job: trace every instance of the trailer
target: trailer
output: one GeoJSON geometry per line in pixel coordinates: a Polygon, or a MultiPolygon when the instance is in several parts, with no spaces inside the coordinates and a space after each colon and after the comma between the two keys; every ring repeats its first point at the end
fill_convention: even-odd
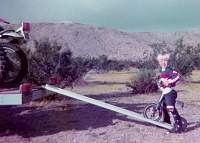
{"type": "Polygon", "coordinates": [[[19,89],[4,91],[0,92],[0,105],[20,105],[24,103],[24,102],[36,100],[42,98],[42,97],[51,95],[55,93],[65,96],[82,101],[96,106],[110,110],[124,115],[128,118],[134,120],[136,120],[142,122],[146,122],[163,128],[171,130],[173,128],[172,125],[162,122],[160,122],[145,118],[144,116],[138,113],[119,107],[105,102],[88,97],[68,90],[62,89],[58,87],[51,85],[46,84],[46,85],[35,88],[31,88],[30,86],[32,85],[28,85],[24,84],[26,85],[21,85],[19,89]]]}
{"type": "Polygon", "coordinates": [[[0,91],[0,106],[9,105],[7,106],[17,105],[21,105],[28,102],[32,101],[37,100],[46,96],[52,95],[53,93],[47,90],[46,90],[41,86],[36,86],[29,83],[23,83],[17,88],[1,88],[0,91]]]}

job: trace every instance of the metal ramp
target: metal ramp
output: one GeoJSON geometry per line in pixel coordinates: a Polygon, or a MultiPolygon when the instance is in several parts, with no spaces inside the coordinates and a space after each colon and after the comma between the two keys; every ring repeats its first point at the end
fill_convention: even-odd
{"type": "Polygon", "coordinates": [[[173,127],[170,124],[154,121],[150,119],[144,118],[141,114],[119,107],[106,103],[102,101],[97,100],[92,98],[87,97],[73,92],[66,90],[50,85],[46,84],[46,85],[42,87],[45,88],[47,90],[58,93],[59,94],[73,98],[79,100],[95,105],[101,107],[115,112],[120,113],[127,116],[130,119],[137,120],[150,123],[154,125],[156,125],[170,130],[173,127]]]}

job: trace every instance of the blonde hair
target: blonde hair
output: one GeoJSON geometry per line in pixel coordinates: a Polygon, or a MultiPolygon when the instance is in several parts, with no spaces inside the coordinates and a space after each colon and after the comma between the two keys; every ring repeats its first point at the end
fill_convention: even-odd
{"type": "Polygon", "coordinates": [[[170,56],[170,54],[158,54],[157,59],[158,61],[163,60],[169,60],[170,56]]]}

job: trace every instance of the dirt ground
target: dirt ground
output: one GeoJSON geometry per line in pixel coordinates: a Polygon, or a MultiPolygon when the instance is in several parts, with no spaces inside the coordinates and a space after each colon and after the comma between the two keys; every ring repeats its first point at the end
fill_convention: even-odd
{"type": "MultiPolygon", "coordinates": [[[[178,107],[180,114],[188,120],[188,127],[185,133],[178,134],[167,134],[167,130],[153,125],[142,122],[129,119],[122,115],[96,106],[72,99],[67,98],[56,100],[38,102],[34,102],[22,106],[8,107],[1,107],[0,110],[1,115],[0,122],[0,143],[148,143],[186,143],[190,142],[195,143],[199,143],[200,127],[200,89],[200,85],[197,81],[193,83],[183,83],[178,86],[178,100],[184,101],[185,107],[182,109],[178,107]]],[[[102,101],[140,113],[141,113],[146,105],[156,101],[159,97],[159,93],[155,93],[147,95],[132,95],[126,87],[125,84],[131,77],[133,73],[126,72],[116,73],[98,74],[94,73],[86,77],[87,84],[75,87],[73,91],[77,92],[102,101]]]]}

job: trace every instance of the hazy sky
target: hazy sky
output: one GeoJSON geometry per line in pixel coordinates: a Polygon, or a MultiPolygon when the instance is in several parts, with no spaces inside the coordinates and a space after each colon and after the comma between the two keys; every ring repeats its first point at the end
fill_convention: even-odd
{"type": "Polygon", "coordinates": [[[0,0],[0,17],[4,18],[14,23],[18,23],[22,21],[39,22],[52,22],[69,21],[90,24],[107,27],[115,28],[130,32],[139,31],[183,31],[196,29],[200,29],[200,0],[0,0]]]}

